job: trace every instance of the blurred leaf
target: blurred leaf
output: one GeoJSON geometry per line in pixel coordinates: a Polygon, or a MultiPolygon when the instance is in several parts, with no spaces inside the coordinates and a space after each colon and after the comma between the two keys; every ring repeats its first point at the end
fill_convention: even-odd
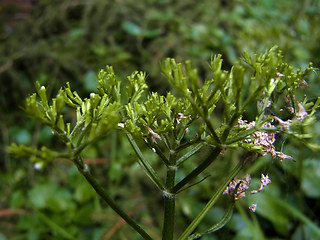
{"type": "Polygon", "coordinates": [[[307,224],[303,224],[298,227],[294,233],[291,239],[294,240],[308,239],[309,240],[317,240],[319,239],[319,235],[311,229],[307,224]]]}
{"type": "Polygon", "coordinates": [[[11,196],[10,205],[11,208],[19,208],[23,207],[26,201],[26,197],[25,196],[21,190],[17,190],[19,191],[15,191],[11,196]]]}
{"type": "Polygon", "coordinates": [[[122,25],[122,28],[127,32],[132,35],[138,36],[141,35],[142,32],[140,26],[138,26],[138,25],[134,23],[129,21],[125,21],[122,25]]]}
{"type": "Polygon", "coordinates": [[[0,240],[7,240],[7,239],[1,232],[0,235],[0,240]]]}
{"type": "Polygon", "coordinates": [[[84,30],[81,28],[75,28],[71,30],[70,33],[70,38],[74,40],[78,39],[80,37],[84,34],[84,30]]]}
{"type": "Polygon", "coordinates": [[[45,225],[41,224],[41,220],[34,214],[29,214],[31,215],[22,215],[19,219],[17,223],[17,227],[22,230],[23,230],[23,234],[21,239],[35,240],[39,240],[41,239],[40,235],[41,236],[45,230],[45,225]]]}
{"type": "Polygon", "coordinates": [[[84,85],[85,89],[89,92],[94,92],[96,91],[97,81],[97,76],[95,72],[91,70],[92,71],[88,71],[85,75],[85,77],[84,81],[85,81],[84,85]]]}
{"type": "Polygon", "coordinates": [[[92,216],[93,212],[92,211],[92,206],[90,205],[89,205],[81,207],[79,210],[76,211],[74,218],[76,220],[73,220],[77,223],[84,225],[88,225],[92,224],[92,216]]]}
{"type": "Polygon", "coordinates": [[[39,141],[44,142],[49,141],[50,138],[51,140],[52,134],[53,136],[51,128],[49,126],[45,126],[43,127],[42,127],[39,133],[39,141]]]}
{"type": "Polygon", "coordinates": [[[14,127],[10,129],[10,133],[13,137],[17,143],[22,144],[29,144],[31,141],[31,136],[30,132],[26,129],[18,127],[14,127]]]}
{"type": "Polygon", "coordinates": [[[289,217],[289,213],[274,200],[278,198],[279,193],[273,192],[271,196],[270,191],[271,190],[275,190],[274,188],[277,188],[277,186],[273,186],[273,188],[263,191],[258,194],[248,196],[245,200],[247,202],[247,206],[252,205],[250,204],[255,203],[257,204],[257,208],[256,213],[257,213],[262,216],[269,220],[273,225],[273,226],[278,234],[279,233],[284,236],[286,236],[289,234],[290,224],[291,222],[289,217]]]}
{"type": "Polygon", "coordinates": [[[77,201],[81,203],[86,202],[90,199],[92,199],[95,195],[96,197],[96,192],[94,190],[91,185],[90,185],[85,181],[81,182],[83,183],[77,185],[74,196],[77,201]]]}
{"type": "MultiPolygon", "coordinates": [[[[298,219],[309,227],[316,236],[320,237],[320,227],[315,224],[317,223],[315,223],[301,212],[296,206],[293,206],[289,203],[277,197],[267,194],[265,194],[266,197],[269,202],[273,202],[277,208],[280,208],[285,212],[298,219]]],[[[288,219],[290,219],[289,216],[288,219]]]]}
{"type": "Polygon", "coordinates": [[[246,225],[246,228],[243,228],[240,232],[235,239],[240,240],[244,239],[263,240],[265,239],[265,237],[261,227],[259,224],[255,215],[251,215],[252,219],[250,219],[245,211],[242,206],[241,206],[237,204],[235,205],[238,211],[246,225]]]}
{"type": "Polygon", "coordinates": [[[65,239],[70,239],[74,240],[77,239],[73,237],[69,232],[65,230],[63,226],[60,226],[56,223],[49,217],[44,214],[40,213],[42,212],[37,212],[37,216],[53,230],[58,236],[62,236],[65,239]]]}
{"type": "Polygon", "coordinates": [[[72,196],[70,192],[66,189],[58,187],[58,185],[48,182],[50,183],[46,183],[39,185],[35,186],[34,188],[30,190],[28,194],[29,200],[33,206],[37,209],[48,209],[57,212],[74,209],[75,207],[74,203],[72,201],[72,196]]]}
{"type": "Polygon", "coordinates": [[[320,163],[319,159],[306,159],[303,163],[303,170],[302,189],[306,196],[313,198],[319,198],[320,196],[320,189],[319,185],[320,181],[320,163]]]}
{"type": "Polygon", "coordinates": [[[143,35],[145,36],[143,37],[150,38],[154,38],[159,36],[162,32],[161,30],[157,29],[151,29],[153,30],[149,30],[145,31],[143,35]]]}

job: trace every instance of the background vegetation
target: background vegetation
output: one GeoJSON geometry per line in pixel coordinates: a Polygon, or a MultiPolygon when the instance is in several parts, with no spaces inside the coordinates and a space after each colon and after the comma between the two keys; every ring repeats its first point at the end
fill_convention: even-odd
{"type": "MultiPolygon", "coordinates": [[[[286,60],[298,68],[307,66],[311,60],[316,68],[320,63],[320,30],[318,26],[320,19],[320,2],[315,0],[294,1],[288,0],[278,1],[274,0],[218,1],[205,0],[197,2],[189,0],[180,1],[160,0],[127,1],[81,0],[43,0],[15,1],[3,0],[0,4],[0,125],[1,132],[0,185],[0,239],[133,239],[132,230],[104,205],[70,163],[61,158],[40,172],[27,160],[13,159],[5,152],[5,147],[11,141],[39,146],[46,144],[54,147],[57,143],[49,130],[26,118],[21,108],[25,97],[34,91],[34,82],[39,81],[49,87],[49,92],[54,93],[67,81],[85,97],[96,88],[96,73],[107,64],[112,65],[119,76],[126,76],[134,70],[146,70],[151,90],[163,93],[170,88],[161,76],[159,62],[166,57],[173,57],[181,61],[189,59],[198,67],[203,78],[209,74],[208,63],[212,54],[223,53],[224,68],[228,69],[236,58],[246,49],[249,53],[264,51],[276,44],[282,49],[286,60]]],[[[280,164],[269,157],[261,158],[249,171],[269,173],[272,183],[264,193],[259,194],[257,214],[248,214],[246,200],[239,202],[236,212],[227,227],[206,239],[318,239],[320,206],[320,167],[319,154],[303,148],[294,140],[280,139],[286,153],[296,158],[296,164],[286,160],[280,164]]],[[[113,138],[87,150],[86,159],[103,182],[110,186],[113,195],[137,219],[141,218],[153,233],[154,239],[160,239],[157,227],[162,217],[158,212],[162,202],[161,196],[154,200],[151,188],[136,163],[130,146],[122,141],[123,136],[114,133],[113,138]],[[142,199],[143,194],[151,199],[142,199]]],[[[210,179],[199,185],[198,191],[194,191],[179,201],[177,228],[183,228],[201,208],[216,187],[214,179],[220,179],[228,166],[221,162],[213,167],[210,179]]],[[[309,96],[316,97],[320,89],[320,77],[315,73],[308,81],[310,88],[305,88],[309,96]]],[[[220,207],[216,207],[202,226],[204,231],[223,214],[223,202],[220,207]]],[[[320,134],[320,126],[312,131],[320,134]]],[[[190,162],[190,170],[194,167],[190,162]]]]}

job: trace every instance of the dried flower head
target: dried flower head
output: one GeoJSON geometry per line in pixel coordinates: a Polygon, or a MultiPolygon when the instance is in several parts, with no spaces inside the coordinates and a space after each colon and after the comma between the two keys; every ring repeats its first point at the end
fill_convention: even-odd
{"type": "Polygon", "coordinates": [[[178,113],[176,119],[178,124],[180,124],[180,119],[190,119],[191,117],[191,115],[187,115],[187,116],[182,113],[178,113]]]}
{"type": "Polygon", "coordinates": [[[148,125],[145,126],[147,127],[149,134],[150,132],[152,140],[155,144],[157,140],[162,140],[161,136],[153,131],[148,125]]]}
{"type": "MultiPolygon", "coordinates": [[[[270,131],[257,131],[250,135],[252,136],[244,140],[247,143],[254,144],[252,145],[264,147],[263,148],[264,154],[262,155],[265,155],[269,153],[271,154],[273,158],[280,157],[281,161],[285,159],[289,159],[293,160],[294,159],[290,156],[286,155],[281,152],[277,152],[274,145],[273,145],[275,141],[275,134],[277,133],[270,131]]],[[[241,117],[238,121],[238,125],[235,127],[240,126],[245,126],[247,130],[252,128],[256,125],[255,121],[253,121],[249,123],[248,124],[246,120],[242,120],[241,117]]],[[[289,128],[290,126],[291,121],[290,120],[286,121],[282,121],[282,120],[276,117],[274,117],[279,123],[283,128],[289,128]]],[[[261,126],[265,128],[270,128],[274,127],[270,122],[266,122],[261,126]]]]}
{"type": "Polygon", "coordinates": [[[285,76],[285,75],[279,72],[277,72],[276,75],[277,77],[281,77],[285,76]]]}
{"type": "MultiPolygon", "coordinates": [[[[273,145],[273,144],[275,140],[275,133],[273,132],[267,132],[255,131],[251,136],[255,139],[248,138],[244,141],[247,143],[250,143],[255,145],[257,146],[261,146],[264,148],[265,154],[270,153],[274,157],[276,156],[275,152],[275,148],[273,145]]],[[[240,120],[237,121],[243,123],[246,125],[246,129],[250,129],[254,127],[256,125],[255,121],[253,121],[248,124],[245,123],[247,122],[240,119],[240,120]]],[[[273,127],[270,122],[267,122],[263,124],[262,127],[273,127]]]]}
{"type": "Polygon", "coordinates": [[[290,113],[294,113],[295,109],[292,107],[286,107],[286,108],[290,113]]]}
{"type": "Polygon", "coordinates": [[[291,122],[292,122],[290,119],[286,121],[284,121],[281,119],[275,116],[272,117],[277,121],[278,121],[279,125],[281,128],[281,130],[289,130],[291,122]]]}
{"type": "Polygon", "coordinates": [[[266,186],[271,183],[271,181],[268,175],[265,176],[264,174],[261,174],[261,178],[260,180],[261,184],[259,188],[259,189],[251,191],[251,194],[254,194],[259,192],[263,190],[265,186],[266,186]]]}
{"type": "Polygon", "coordinates": [[[252,212],[256,212],[256,210],[257,204],[251,204],[253,205],[249,206],[249,208],[252,212]]]}
{"type": "Polygon", "coordinates": [[[307,115],[308,117],[308,114],[301,103],[297,102],[299,109],[299,111],[295,113],[295,114],[297,118],[297,120],[302,121],[307,115]]]}
{"type": "MultiPolygon", "coordinates": [[[[255,139],[253,143],[254,145],[263,147],[265,151],[265,156],[267,153],[271,153],[271,154],[275,159],[276,154],[274,145],[273,144],[275,141],[275,133],[273,132],[263,132],[257,131],[252,134],[255,139]]],[[[274,126],[269,122],[267,122],[263,124],[262,127],[266,127],[269,128],[274,126]]]]}
{"type": "Polygon", "coordinates": [[[293,161],[295,161],[294,158],[281,152],[276,152],[277,156],[280,158],[280,162],[281,162],[285,159],[289,159],[293,161]]]}
{"type": "Polygon", "coordinates": [[[234,178],[230,183],[227,188],[224,192],[223,194],[225,195],[234,196],[234,200],[238,200],[245,197],[245,191],[249,188],[250,180],[251,179],[249,174],[247,174],[241,179],[234,178]],[[236,189],[236,193],[235,191],[236,189]]]}
{"type": "Polygon", "coordinates": [[[299,85],[299,87],[304,86],[309,87],[309,84],[305,81],[307,80],[303,80],[299,85]]]}

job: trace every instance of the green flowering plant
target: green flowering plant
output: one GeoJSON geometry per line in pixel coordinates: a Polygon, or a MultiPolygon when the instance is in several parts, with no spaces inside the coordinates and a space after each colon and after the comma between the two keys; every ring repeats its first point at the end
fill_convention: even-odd
{"type": "MultiPolygon", "coordinates": [[[[86,98],[81,98],[68,84],[60,90],[55,98],[48,99],[45,87],[37,83],[36,88],[37,92],[27,98],[24,109],[29,116],[50,127],[66,148],[60,150],[53,150],[44,146],[39,149],[13,143],[7,150],[20,157],[30,157],[36,168],[42,168],[57,158],[69,158],[105,202],[145,239],[153,239],[144,229],[120,207],[108,192],[108,186],[102,186],[96,177],[91,174],[90,167],[83,161],[82,154],[85,148],[108,136],[113,131],[122,131],[126,136],[136,154],[137,161],[164,198],[164,212],[162,234],[164,240],[174,239],[175,210],[176,198],[182,191],[191,191],[200,181],[196,178],[229,149],[246,151],[246,156],[235,163],[230,161],[230,166],[236,165],[227,175],[219,187],[202,210],[177,239],[196,239],[205,234],[211,233],[223,227],[231,217],[235,202],[244,197],[250,183],[250,175],[246,174],[242,179],[235,178],[242,169],[261,156],[269,154],[274,158],[294,160],[294,158],[283,153],[274,146],[275,134],[284,134],[297,139],[305,146],[318,151],[320,146],[311,141],[313,135],[307,128],[317,121],[315,115],[320,103],[320,97],[314,102],[309,101],[306,96],[303,100],[297,98],[298,89],[307,85],[305,79],[314,69],[311,64],[304,70],[295,70],[284,61],[281,51],[274,47],[264,53],[251,56],[245,52],[240,60],[235,62],[230,71],[223,70],[221,54],[214,56],[209,65],[213,75],[211,79],[202,80],[190,62],[178,63],[173,59],[166,59],[162,64],[162,72],[174,89],[165,96],[147,91],[146,74],[142,72],[134,72],[128,77],[127,85],[123,87],[123,82],[117,79],[112,67],[108,66],[98,74],[97,91],[86,98]],[[231,196],[230,204],[222,219],[205,232],[193,233],[197,227],[223,194],[231,196]],[[177,178],[177,174],[187,161],[193,161],[204,148],[208,153],[193,170],[185,174],[181,180],[177,178]],[[162,177],[144,154],[144,147],[151,149],[166,169],[166,177],[162,177]],[[75,121],[65,122],[67,107],[75,112],[75,121]],[[254,107],[255,117],[250,123],[245,117],[247,110],[254,107]]],[[[267,175],[261,174],[261,186],[256,190],[251,191],[251,195],[262,191],[271,181],[267,175]]],[[[256,205],[252,204],[249,208],[255,212],[256,205]]]]}

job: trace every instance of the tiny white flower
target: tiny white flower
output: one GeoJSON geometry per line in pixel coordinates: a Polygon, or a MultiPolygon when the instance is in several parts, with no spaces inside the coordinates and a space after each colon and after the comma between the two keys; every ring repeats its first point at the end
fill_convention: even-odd
{"type": "Polygon", "coordinates": [[[253,205],[249,206],[249,208],[252,212],[256,212],[256,210],[257,204],[251,204],[253,205]]]}
{"type": "Polygon", "coordinates": [[[124,123],[118,123],[117,126],[123,128],[124,128],[124,123]]]}
{"type": "Polygon", "coordinates": [[[43,163],[35,163],[34,165],[34,169],[39,170],[41,170],[43,167],[43,163]]]}
{"type": "Polygon", "coordinates": [[[276,75],[277,77],[281,77],[285,76],[285,75],[279,72],[277,72],[276,75]]]}
{"type": "Polygon", "coordinates": [[[297,120],[301,121],[302,120],[307,116],[308,116],[308,114],[301,103],[297,102],[299,109],[299,111],[295,114],[297,118],[297,120]]]}

